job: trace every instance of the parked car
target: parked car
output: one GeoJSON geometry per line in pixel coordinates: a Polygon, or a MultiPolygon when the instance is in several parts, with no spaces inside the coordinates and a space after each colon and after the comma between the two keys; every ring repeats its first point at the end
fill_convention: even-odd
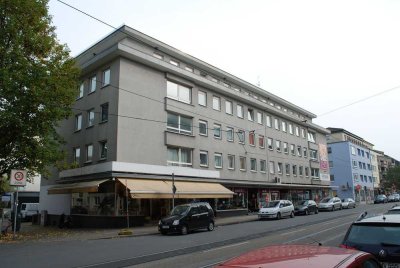
{"type": "Polygon", "coordinates": [[[400,206],[398,205],[394,205],[391,209],[387,210],[389,211],[384,214],[396,214],[400,215],[400,206]]]}
{"type": "Polygon", "coordinates": [[[316,202],[312,200],[304,200],[299,203],[299,204],[295,206],[295,215],[304,214],[304,215],[308,215],[311,213],[318,214],[318,206],[316,202]]]}
{"type": "Polygon", "coordinates": [[[392,194],[387,197],[388,202],[396,202],[396,198],[397,199],[395,194],[392,194]]]}
{"type": "Polygon", "coordinates": [[[279,220],[282,217],[289,216],[292,218],[295,216],[294,211],[294,207],[291,201],[287,200],[274,200],[276,201],[271,201],[267,203],[259,210],[258,217],[261,221],[261,219],[270,218],[274,218],[279,220]]]}
{"type": "Polygon", "coordinates": [[[365,212],[350,226],[343,240],[341,247],[355,249],[371,253],[381,262],[383,267],[400,267],[400,215],[388,215],[388,214],[376,216],[370,216],[365,212]]]}
{"type": "Polygon", "coordinates": [[[356,205],[355,201],[351,198],[346,198],[342,199],[342,208],[355,208],[356,206],[356,205]]]}
{"type": "Polygon", "coordinates": [[[382,194],[383,195],[379,195],[375,196],[374,203],[374,204],[383,203],[387,203],[388,201],[386,195],[382,194]]]}
{"type": "Polygon", "coordinates": [[[231,268],[235,267],[250,268],[257,267],[270,268],[274,267],[297,268],[301,267],[336,268],[358,268],[362,267],[369,268],[377,268],[381,267],[378,261],[372,254],[360,251],[335,247],[331,247],[311,245],[272,245],[260,249],[254,250],[224,262],[217,267],[231,268]]]}
{"type": "Polygon", "coordinates": [[[21,206],[21,211],[22,219],[23,221],[27,221],[31,220],[34,215],[38,215],[39,213],[39,203],[22,203],[21,206]]]}
{"type": "Polygon", "coordinates": [[[160,220],[158,224],[158,229],[161,234],[174,233],[180,233],[184,235],[188,234],[190,231],[200,229],[207,229],[210,231],[214,230],[214,211],[208,203],[204,202],[185,204],[177,206],[171,211],[170,215],[160,220]]]}
{"type": "Polygon", "coordinates": [[[335,210],[342,209],[342,203],[340,199],[341,198],[335,197],[325,197],[327,198],[323,198],[318,205],[318,207],[320,211],[323,210],[333,211],[335,210]]]}

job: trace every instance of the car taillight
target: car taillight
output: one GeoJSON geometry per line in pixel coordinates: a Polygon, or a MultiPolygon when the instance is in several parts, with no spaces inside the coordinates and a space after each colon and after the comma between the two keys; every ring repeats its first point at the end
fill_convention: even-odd
{"type": "Polygon", "coordinates": [[[342,244],[339,246],[340,248],[351,249],[356,250],[356,248],[346,245],[342,244]]]}

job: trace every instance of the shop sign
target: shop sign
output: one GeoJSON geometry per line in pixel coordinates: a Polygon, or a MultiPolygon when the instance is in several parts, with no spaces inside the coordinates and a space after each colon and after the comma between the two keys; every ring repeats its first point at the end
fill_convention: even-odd
{"type": "Polygon", "coordinates": [[[245,193],[246,191],[246,189],[242,188],[233,188],[233,192],[238,193],[245,193]]]}

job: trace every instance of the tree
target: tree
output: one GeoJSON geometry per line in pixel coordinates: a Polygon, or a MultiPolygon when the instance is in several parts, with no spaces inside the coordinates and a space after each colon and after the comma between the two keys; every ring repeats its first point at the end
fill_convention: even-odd
{"type": "Polygon", "coordinates": [[[394,166],[396,167],[389,168],[387,171],[385,178],[383,182],[384,184],[384,188],[388,190],[390,192],[400,189],[400,166],[394,166]]]}
{"type": "Polygon", "coordinates": [[[11,169],[28,169],[28,175],[38,174],[48,174],[47,167],[62,159],[64,155],[61,149],[62,139],[56,132],[57,123],[71,115],[71,106],[77,95],[79,70],[73,58],[69,56],[69,51],[66,45],[59,44],[55,32],[55,27],[51,26],[51,17],[48,13],[48,0],[0,0],[0,176],[5,173],[10,174],[11,169]]]}

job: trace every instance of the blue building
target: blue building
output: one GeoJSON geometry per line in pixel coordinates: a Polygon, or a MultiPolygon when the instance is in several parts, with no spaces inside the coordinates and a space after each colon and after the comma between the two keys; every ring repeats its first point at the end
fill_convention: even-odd
{"type": "Polygon", "coordinates": [[[331,185],[337,187],[337,196],[341,198],[352,198],[358,202],[362,202],[363,203],[373,201],[374,197],[374,182],[372,170],[371,154],[371,150],[373,150],[373,145],[362,138],[350,132],[340,128],[328,128],[332,133],[327,137],[328,147],[328,153],[330,169],[330,174],[331,185]]]}

